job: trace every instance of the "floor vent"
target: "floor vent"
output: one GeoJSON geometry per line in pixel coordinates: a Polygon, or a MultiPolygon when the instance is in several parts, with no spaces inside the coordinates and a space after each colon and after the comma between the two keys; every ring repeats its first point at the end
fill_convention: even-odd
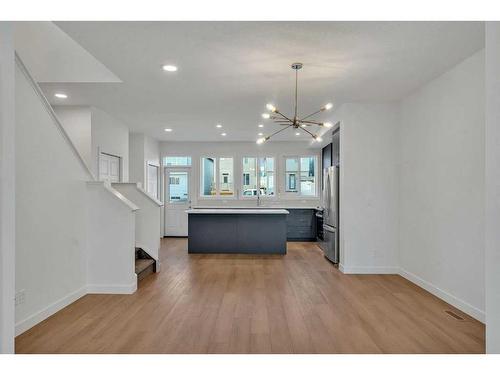
{"type": "Polygon", "coordinates": [[[454,311],[445,310],[446,313],[451,316],[457,320],[462,321],[464,321],[464,318],[453,312],[454,311]]]}

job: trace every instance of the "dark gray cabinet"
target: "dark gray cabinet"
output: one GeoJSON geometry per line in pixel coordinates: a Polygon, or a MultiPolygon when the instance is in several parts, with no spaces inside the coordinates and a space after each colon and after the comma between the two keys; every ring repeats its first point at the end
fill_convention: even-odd
{"type": "Polygon", "coordinates": [[[331,165],[334,166],[339,166],[340,158],[340,129],[338,129],[333,133],[332,137],[331,150],[331,165]]]}
{"type": "Polygon", "coordinates": [[[316,241],[316,228],[315,209],[287,209],[289,212],[286,219],[287,227],[287,241],[316,241]]]}
{"type": "Polygon", "coordinates": [[[332,165],[332,143],[329,143],[329,144],[322,148],[322,167],[323,169],[328,167],[332,165]]]}

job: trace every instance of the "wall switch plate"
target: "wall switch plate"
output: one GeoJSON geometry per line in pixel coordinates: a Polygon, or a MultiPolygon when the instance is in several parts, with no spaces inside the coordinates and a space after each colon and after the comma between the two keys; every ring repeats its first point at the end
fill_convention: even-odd
{"type": "Polygon", "coordinates": [[[15,298],[15,306],[17,306],[24,303],[25,301],[25,290],[21,290],[17,292],[16,291],[15,298]]]}

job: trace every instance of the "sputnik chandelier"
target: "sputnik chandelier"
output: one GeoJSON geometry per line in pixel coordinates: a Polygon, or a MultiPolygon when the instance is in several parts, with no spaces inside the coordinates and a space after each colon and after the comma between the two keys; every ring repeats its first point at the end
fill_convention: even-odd
{"type": "Polygon", "coordinates": [[[333,125],[328,122],[320,122],[311,120],[311,117],[326,110],[329,110],[334,106],[330,103],[326,104],[318,110],[304,117],[299,117],[297,111],[298,105],[298,71],[303,67],[303,63],[292,63],[291,68],[295,70],[295,108],[293,116],[286,116],[282,113],[272,104],[267,104],[266,107],[271,113],[266,113],[262,114],[262,118],[272,120],[277,124],[284,127],[267,136],[262,137],[257,140],[257,144],[261,144],[265,142],[275,135],[289,128],[300,129],[310,135],[315,141],[320,142],[322,141],[321,137],[308,130],[307,128],[314,125],[327,128],[331,128],[333,125]]]}

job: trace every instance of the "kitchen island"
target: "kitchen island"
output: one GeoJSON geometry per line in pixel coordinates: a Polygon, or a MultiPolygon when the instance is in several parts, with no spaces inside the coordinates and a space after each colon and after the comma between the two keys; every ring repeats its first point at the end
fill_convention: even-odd
{"type": "Polygon", "coordinates": [[[276,254],[286,254],[286,246],[287,232],[286,217],[289,212],[284,209],[271,209],[263,208],[253,209],[196,208],[187,210],[188,216],[188,253],[209,253],[276,254]]]}

